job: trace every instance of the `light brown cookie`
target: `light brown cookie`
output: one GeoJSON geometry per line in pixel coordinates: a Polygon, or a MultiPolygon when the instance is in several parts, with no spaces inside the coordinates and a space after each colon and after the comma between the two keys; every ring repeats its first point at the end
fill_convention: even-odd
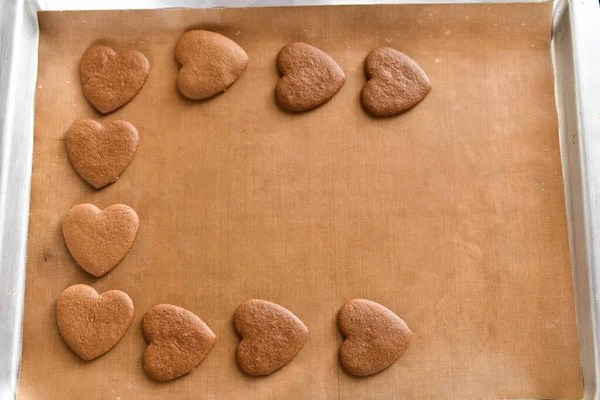
{"type": "Polygon", "coordinates": [[[236,358],[241,369],[248,374],[255,376],[268,375],[290,362],[300,350],[307,339],[309,334],[307,327],[290,311],[274,303],[256,299],[250,299],[240,305],[234,314],[234,326],[237,332],[241,335],[242,339],[237,348],[236,358]]]}
{"type": "Polygon", "coordinates": [[[118,54],[110,47],[99,45],[95,45],[88,48],[81,58],[80,71],[84,94],[90,103],[99,111],[106,114],[115,110],[129,102],[141,89],[148,77],[150,70],[150,65],[146,57],[138,51],[130,50],[118,54]]]}
{"type": "Polygon", "coordinates": [[[102,211],[91,204],[79,204],[70,209],[63,219],[62,224],[63,235],[68,248],[75,261],[85,270],[93,276],[99,277],[107,273],[117,265],[125,256],[132,246],[137,234],[139,226],[139,219],[134,210],[127,206],[121,204],[111,205],[102,211]]]}
{"type": "Polygon", "coordinates": [[[168,381],[184,375],[194,370],[201,361],[205,358],[212,348],[216,340],[216,336],[212,331],[201,319],[191,312],[180,307],[166,304],[160,304],[155,306],[145,314],[142,324],[144,337],[149,344],[143,356],[143,367],[146,373],[153,379],[159,381],[168,381]]]}
{"type": "Polygon", "coordinates": [[[365,72],[369,79],[364,86],[361,93],[361,101],[365,109],[373,115],[383,117],[399,114],[408,110],[424,99],[431,89],[431,85],[428,77],[418,64],[406,55],[392,48],[376,48],[370,52],[365,61],[365,72]]]}
{"type": "Polygon", "coordinates": [[[182,66],[179,72],[177,82],[179,89],[183,95],[191,99],[198,100],[209,98],[224,91],[238,79],[247,67],[248,61],[248,56],[238,44],[223,35],[213,32],[201,30],[191,30],[183,34],[176,44],[175,53],[177,59],[182,66]]]}
{"type": "Polygon", "coordinates": [[[65,341],[74,352],[84,360],[91,360],[104,354],[117,344],[127,331],[132,322],[134,314],[134,306],[132,301],[126,293],[118,290],[109,290],[99,295],[92,287],[80,284],[68,287],[60,295],[57,302],[57,321],[60,332],[65,341]]]}
{"type": "Polygon", "coordinates": [[[124,121],[113,121],[104,126],[97,122],[89,119],[85,119],[75,122],[66,133],[66,148],[71,163],[80,176],[93,186],[98,189],[116,181],[131,161],[137,149],[139,138],[138,132],[132,124],[124,121]]]}
{"type": "Polygon", "coordinates": [[[283,109],[294,112],[303,112],[318,107],[332,98],[341,88],[345,81],[345,75],[343,71],[333,58],[318,48],[301,42],[292,42],[283,47],[280,51],[277,58],[277,66],[282,76],[277,85],[275,91],[276,100],[283,109]]]}
{"type": "Polygon", "coordinates": [[[413,334],[406,323],[390,310],[380,304],[364,299],[354,299],[345,304],[341,309],[338,315],[339,328],[346,338],[340,347],[339,354],[341,364],[348,373],[357,376],[366,376],[374,374],[390,366],[401,356],[410,343],[413,334]]]}

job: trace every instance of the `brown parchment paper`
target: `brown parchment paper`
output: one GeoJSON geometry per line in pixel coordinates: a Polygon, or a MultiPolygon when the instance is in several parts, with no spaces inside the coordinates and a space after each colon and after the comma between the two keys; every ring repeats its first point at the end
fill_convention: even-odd
{"type": "Polygon", "coordinates": [[[569,398],[582,397],[582,389],[549,45],[552,4],[480,5],[421,5],[40,13],[39,69],[35,118],[35,137],[22,360],[18,399],[148,399],[569,398]],[[79,360],[62,341],[55,322],[55,301],[62,290],[74,283],[88,283],[100,291],[117,288],[130,294],[135,304],[135,321],[119,345],[92,363],[79,360]],[[359,297],[381,302],[407,321],[415,336],[404,356],[388,369],[372,377],[355,379],[339,368],[336,351],[342,340],[336,325],[336,313],[347,300],[359,297]],[[145,312],[156,303],[171,303],[187,308],[203,318],[219,338],[206,360],[190,375],[164,385],[148,380],[140,365],[145,345],[139,324],[145,312]],[[275,301],[297,314],[310,329],[310,339],[292,362],[271,376],[257,379],[246,376],[237,368],[234,356],[238,338],[231,323],[236,306],[250,297],[275,301]],[[139,213],[141,225],[137,240],[124,261],[107,276],[95,280],[76,265],[67,252],[60,229],[61,218],[73,205],[87,201],[103,208],[114,203],[129,204],[139,213]],[[208,101],[188,101],[177,92],[174,46],[181,33],[192,28],[210,29],[231,37],[250,54],[248,71],[227,92],[208,101]],[[136,157],[117,183],[99,191],[93,190],[72,170],[65,151],[64,132],[80,118],[131,121],[142,136],[136,157]],[[281,111],[274,102],[277,51],[288,41],[308,41],[334,56],[348,77],[341,91],[321,108],[297,116],[281,111]],[[374,46],[393,46],[414,58],[430,76],[434,89],[419,106],[398,118],[376,119],[365,114],[359,103],[364,58],[374,46]],[[152,69],[148,82],[131,103],[109,116],[99,116],[83,97],[78,70],[79,58],[91,43],[105,43],[119,50],[134,48],[148,56],[152,69]]]}

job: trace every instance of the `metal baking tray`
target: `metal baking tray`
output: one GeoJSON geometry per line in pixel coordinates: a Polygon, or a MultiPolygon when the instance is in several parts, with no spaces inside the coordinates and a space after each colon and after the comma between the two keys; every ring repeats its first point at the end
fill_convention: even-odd
{"type": "MultiPolygon", "coordinates": [[[[138,0],[125,2],[121,0],[92,0],[85,2],[74,0],[4,0],[0,12],[1,29],[0,60],[0,399],[16,398],[21,350],[21,329],[23,310],[26,252],[33,142],[34,99],[37,70],[38,33],[37,10],[98,9],[140,9],[178,7],[220,7],[338,4],[357,4],[374,3],[367,0],[138,0]]],[[[600,247],[596,244],[600,239],[600,84],[600,9],[597,0],[558,0],[554,7],[551,48],[555,74],[555,88],[570,245],[585,399],[600,399],[600,247]]],[[[442,3],[461,2],[454,0],[414,0],[384,1],[376,3],[442,3]]]]}

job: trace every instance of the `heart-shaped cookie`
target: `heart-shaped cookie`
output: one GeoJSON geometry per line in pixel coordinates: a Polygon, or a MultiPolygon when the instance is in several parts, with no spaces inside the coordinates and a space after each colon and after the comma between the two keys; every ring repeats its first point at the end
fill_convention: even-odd
{"type": "Polygon", "coordinates": [[[201,361],[205,358],[212,348],[216,340],[216,336],[212,331],[201,319],[191,312],[180,307],[166,304],[160,304],[155,306],[146,313],[143,319],[143,335],[149,344],[143,356],[143,368],[152,379],[159,381],[168,381],[184,375],[194,370],[201,361]]]}
{"type": "Polygon", "coordinates": [[[139,92],[146,81],[150,71],[150,65],[146,57],[138,51],[130,50],[118,54],[110,47],[99,45],[89,47],[81,58],[80,71],[84,94],[90,103],[99,111],[106,114],[115,110],[126,104],[139,92]]]}
{"type": "Polygon", "coordinates": [[[69,251],[77,263],[85,270],[93,276],[99,277],[107,273],[117,265],[125,256],[132,246],[137,234],[139,226],[139,219],[134,210],[127,206],[121,204],[111,205],[102,211],[91,204],[79,204],[70,209],[63,219],[62,224],[63,235],[69,251]]]}
{"type": "Polygon", "coordinates": [[[274,303],[256,299],[250,299],[240,305],[234,314],[234,327],[242,338],[237,348],[236,359],[241,369],[249,375],[257,376],[268,375],[290,362],[300,350],[307,339],[309,334],[307,327],[290,311],[274,303]]]}
{"type": "Polygon", "coordinates": [[[68,287],[60,295],[57,302],[57,321],[60,332],[65,341],[74,352],[84,360],[91,360],[104,354],[117,344],[127,331],[132,322],[134,314],[134,306],[132,301],[126,293],[118,290],[109,290],[99,295],[92,287],[80,284],[68,287]]]}
{"type": "Polygon", "coordinates": [[[77,172],[90,184],[98,189],[116,181],[132,160],[139,142],[138,132],[132,124],[124,121],[114,121],[104,126],[97,122],[89,119],[85,119],[74,123],[66,133],[66,148],[71,163],[77,172]]]}
{"type": "Polygon", "coordinates": [[[292,42],[283,47],[280,51],[277,58],[277,66],[282,76],[277,85],[275,91],[276,100],[283,109],[294,112],[301,112],[313,109],[323,104],[332,98],[341,88],[345,81],[345,75],[343,71],[333,58],[318,48],[301,42],[292,42]]]}
{"type": "Polygon", "coordinates": [[[390,116],[402,113],[413,107],[426,97],[432,88],[428,77],[418,64],[406,55],[392,48],[376,48],[370,52],[365,61],[365,72],[369,79],[364,86],[361,93],[361,101],[365,109],[373,115],[383,117],[390,116]]]}
{"type": "Polygon", "coordinates": [[[345,304],[341,309],[338,315],[339,328],[346,338],[340,347],[339,354],[341,364],[348,373],[357,376],[366,376],[374,374],[390,366],[401,356],[410,343],[413,334],[406,323],[390,310],[380,304],[364,299],[354,299],[345,304]]]}
{"type": "Polygon", "coordinates": [[[179,72],[177,82],[179,89],[183,95],[191,99],[198,100],[209,98],[224,91],[238,79],[247,67],[248,61],[248,55],[238,44],[223,35],[213,32],[201,30],[191,30],[183,34],[176,44],[175,53],[177,59],[182,66],[179,72]]]}

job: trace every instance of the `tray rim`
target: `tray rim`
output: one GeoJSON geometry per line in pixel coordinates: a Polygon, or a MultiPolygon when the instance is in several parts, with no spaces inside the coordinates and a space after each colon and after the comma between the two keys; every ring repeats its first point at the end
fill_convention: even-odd
{"type": "Polygon", "coordinates": [[[555,92],[559,123],[559,131],[569,237],[577,322],[584,388],[584,399],[600,399],[600,277],[598,270],[600,263],[599,247],[595,244],[600,232],[600,198],[596,194],[600,189],[600,165],[597,161],[600,153],[600,100],[596,94],[600,91],[600,64],[600,6],[594,1],[558,0],[554,6],[551,47],[555,78],[555,92]],[[564,73],[573,84],[570,88],[564,79],[561,83],[557,77],[564,73]],[[566,52],[566,58],[560,55],[566,52]]]}

